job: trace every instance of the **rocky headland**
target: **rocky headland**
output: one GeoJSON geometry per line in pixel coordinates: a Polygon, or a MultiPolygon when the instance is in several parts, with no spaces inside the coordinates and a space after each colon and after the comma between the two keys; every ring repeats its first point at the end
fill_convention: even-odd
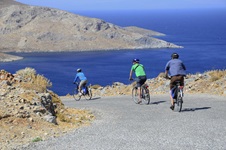
{"type": "Polygon", "coordinates": [[[43,51],[47,52],[66,51],[82,51],[105,50],[134,49],[159,48],[180,48],[182,47],[153,37],[154,36],[163,36],[164,34],[136,27],[121,27],[97,18],[89,18],[64,11],[56,9],[44,7],[30,6],[21,4],[12,0],[2,0],[0,8],[0,52],[39,52],[43,51]]]}

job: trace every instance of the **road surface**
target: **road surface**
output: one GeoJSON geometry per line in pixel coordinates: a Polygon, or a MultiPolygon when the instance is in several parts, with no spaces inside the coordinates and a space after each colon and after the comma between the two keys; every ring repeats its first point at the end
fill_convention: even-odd
{"type": "Polygon", "coordinates": [[[24,149],[41,150],[39,149],[58,150],[138,150],[219,150],[226,150],[226,98],[224,97],[205,95],[185,95],[182,113],[174,112],[169,108],[170,104],[168,95],[151,96],[151,104],[147,105],[135,104],[132,100],[130,96],[106,97],[95,97],[89,101],[82,99],[79,101],[74,101],[73,99],[67,98],[61,99],[66,106],[92,110],[96,116],[96,120],[89,127],[83,127],[61,137],[51,139],[33,144],[24,149]]]}

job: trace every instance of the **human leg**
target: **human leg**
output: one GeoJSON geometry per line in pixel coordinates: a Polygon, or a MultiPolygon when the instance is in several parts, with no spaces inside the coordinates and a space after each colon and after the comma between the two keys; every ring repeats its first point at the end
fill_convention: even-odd
{"type": "Polygon", "coordinates": [[[175,86],[175,81],[177,81],[177,76],[172,76],[170,82],[170,92],[169,90],[170,100],[171,104],[170,109],[174,110],[174,100],[172,95],[173,91],[173,87],[175,86]]]}
{"type": "Polygon", "coordinates": [[[88,81],[86,80],[82,80],[79,85],[79,90],[80,94],[82,90],[83,85],[84,87],[88,81]]]}
{"type": "Polygon", "coordinates": [[[139,97],[138,105],[139,104],[142,102],[141,99],[141,88],[140,79],[138,78],[135,80],[137,81],[137,85],[136,85],[139,97]]]}
{"type": "Polygon", "coordinates": [[[141,103],[142,102],[141,98],[142,100],[142,91],[140,90],[142,90],[141,86],[146,82],[146,76],[142,76],[138,77],[137,83],[139,98],[139,102],[137,103],[141,103]]]}

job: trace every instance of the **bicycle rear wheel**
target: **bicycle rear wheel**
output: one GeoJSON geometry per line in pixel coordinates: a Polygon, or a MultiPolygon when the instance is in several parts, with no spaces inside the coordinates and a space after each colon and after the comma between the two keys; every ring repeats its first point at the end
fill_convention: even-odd
{"type": "Polygon", "coordinates": [[[143,99],[142,100],[144,104],[148,105],[150,102],[150,97],[149,90],[147,88],[143,87],[142,88],[143,99]]]}
{"type": "Polygon", "coordinates": [[[92,92],[89,86],[88,89],[87,94],[84,95],[84,96],[86,100],[90,100],[92,97],[92,92]]]}
{"type": "Polygon", "coordinates": [[[177,99],[174,105],[174,111],[177,112],[181,112],[182,108],[182,106],[183,100],[182,95],[179,89],[178,90],[177,95],[177,99]]]}
{"type": "Polygon", "coordinates": [[[138,104],[139,100],[138,90],[137,87],[134,87],[132,90],[132,98],[135,103],[138,104]]]}
{"type": "Polygon", "coordinates": [[[75,88],[73,92],[73,96],[76,101],[79,101],[81,99],[81,95],[79,95],[78,88],[75,88]]]}

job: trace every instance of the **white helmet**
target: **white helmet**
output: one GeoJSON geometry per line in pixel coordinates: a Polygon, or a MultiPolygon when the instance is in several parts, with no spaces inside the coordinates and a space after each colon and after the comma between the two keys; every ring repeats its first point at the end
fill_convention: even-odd
{"type": "Polygon", "coordinates": [[[81,72],[82,71],[80,67],[79,69],[78,67],[77,72],[81,72]]]}

